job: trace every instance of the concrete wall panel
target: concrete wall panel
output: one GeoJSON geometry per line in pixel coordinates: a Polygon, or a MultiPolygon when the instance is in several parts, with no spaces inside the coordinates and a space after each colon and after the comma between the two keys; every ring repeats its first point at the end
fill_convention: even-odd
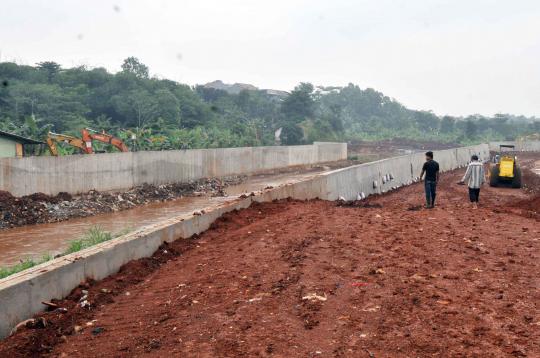
{"type": "Polygon", "coordinates": [[[209,177],[220,177],[241,174],[250,174],[261,171],[282,168],[295,165],[307,165],[329,161],[346,160],[346,143],[321,143],[312,145],[296,146],[251,147],[239,148],[136,152],[128,153],[116,153],[54,157],[0,158],[0,190],[6,190],[17,196],[27,195],[37,192],[53,195],[63,191],[75,194],[86,192],[93,189],[103,191],[125,189],[146,183],[159,185],[171,182],[184,182],[209,177]]]}

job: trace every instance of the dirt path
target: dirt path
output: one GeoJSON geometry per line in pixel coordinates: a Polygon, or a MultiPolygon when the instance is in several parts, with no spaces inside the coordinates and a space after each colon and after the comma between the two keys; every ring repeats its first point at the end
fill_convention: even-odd
{"type": "Polygon", "coordinates": [[[422,202],[422,186],[418,184],[369,200],[370,207],[338,207],[336,203],[319,201],[304,202],[286,201],[257,205],[237,213],[228,214],[199,238],[179,241],[163,248],[152,258],[130,263],[119,273],[103,281],[79,288],[67,299],[60,303],[69,313],[45,313],[47,328],[24,329],[0,343],[0,356],[105,357],[151,356],[226,357],[260,356],[289,357],[373,357],[540,356],[540,222],[514,203],[527,202],[532,198],[520,190],[486,188],[481,195],[482,208],[475,210],[469,208],[464,187],[455,184],[463,171],[443,175],[438,198],[439,206],[432,210],[416,209],[422,202]],[[91,309],[76,307],[83,289],[88,289],[91,309]]]}

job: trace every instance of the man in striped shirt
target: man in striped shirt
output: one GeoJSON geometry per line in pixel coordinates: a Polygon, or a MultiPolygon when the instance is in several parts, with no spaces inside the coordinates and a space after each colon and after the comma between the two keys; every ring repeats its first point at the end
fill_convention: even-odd
{"type": "Polygon", "coordinates": [[[474,209],[478,208],[477,204],[479,200],[480,189],[482,185],[485,181],[485,172],[483,164],[479,160],[478,155],[472,155],[472,160],[468,166],[465,174],[460,182],[462,185],[467,181],[468,186],[469,190],[469,197],[474,209]]]}

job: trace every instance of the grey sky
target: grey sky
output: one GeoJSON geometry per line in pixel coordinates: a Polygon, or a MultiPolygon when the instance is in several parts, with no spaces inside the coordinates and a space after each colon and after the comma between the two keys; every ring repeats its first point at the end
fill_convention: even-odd
{"type": "Polygon", "coordinates": [[[282,0],[146,0],[107,1],[103,0],[0,0],[0,48],[2,61],[11,60],[26,64],[47,60],[57,61],[65,66],[86,65],[118,71],[124,57],[135,56],[149,66],[152,74],[190,84],[203,83],[218,79],[228,82],[251,83],[259,87],[291,90],[299,81],[308,81],[318,85],[344,85],[350,82],[379,90],[412,108],[433,110],[438,114],[462,115],[475,113],[490,114],[501,112],[540,116],[540,0],[282,0]]]}

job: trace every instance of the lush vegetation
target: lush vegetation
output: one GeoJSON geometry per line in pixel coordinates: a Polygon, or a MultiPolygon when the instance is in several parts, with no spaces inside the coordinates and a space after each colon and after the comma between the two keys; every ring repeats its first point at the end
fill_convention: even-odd
{"type": "MultiPolygon", "coordinates": [[[[128,233],[131,229],[127,228],[115,234],[105,231],[100,226],[94,226],[87,230],[83,236],[79,239],[70,241],[67,249],[58,255],[56,256],[62,256],[80,251],[93,246],[113,239],[128,233]]],[[[37,259],[31,258],[26,258],[22,260],[17,264],[7,267],[0,267],[0,279],[49,261],[55,257],[49,253],[48,253],[37,259]]]]}
{"type": "Polygon", "coordinates": [[[133,150],[145,150],[270,145],[275,143],[275,131],[282,127],[281,140],[282,144],[298,144],[321,140],[387,139],[396,137],[466,143],[490,139],[513,139],[524,134],[540,132],[540,122],[537,118],[500,114],[490,118],[473,114],[465,118],[448,116],[440,117],[431,112],[408,109],[395,100],[372,89],[361,89],[352,83],[345,87],[315,87],[308,83],[300,83],[288,96],[278,96],[262,90],[246,90],[234,95],[223,90],[200,86],[192,87],[168,80],[151,77],[148,67],[132,57],[125,60],[119,73],[113,74],[102,68],[77,67],[65,69],[55,62],[42,62],[34,66],[18,65],[14,63],[0,63],[0,129],[43,140],[48,131],[78,135],[81,128],[86,127],[103,130],[123,138],[133,150]]]}

